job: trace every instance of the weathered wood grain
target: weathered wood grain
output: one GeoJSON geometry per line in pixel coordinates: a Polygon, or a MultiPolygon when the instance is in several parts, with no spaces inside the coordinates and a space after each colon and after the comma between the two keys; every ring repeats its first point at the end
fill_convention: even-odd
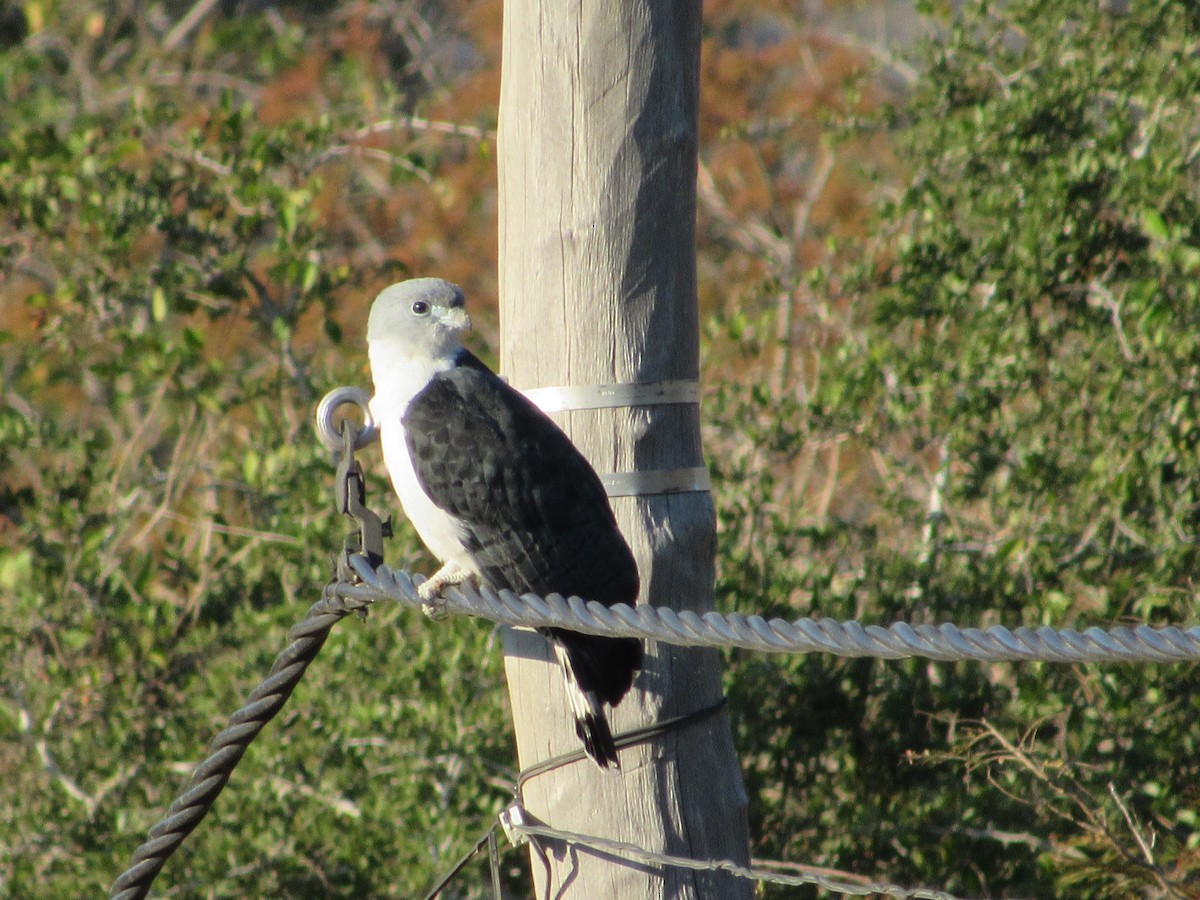
{"type": "MultiPolygon", "coordinates": [[[[694,379],[699,375],[694,239],[700,4],[694,0],[581,3],[508,0],[505,5],[499,137],[501,354],[503,371],[517,387],[694,379]]],[[[692,857],[746,860],[748,852],[744,794],[726,717],[722,714],[698,726],[622,752],[620,773],[603,773],[588,760],[540,777],[526,787],[527,811],[549,824],[692,857]]],[[[708,494],[614,500],[614,509],[640,563],[644,602],[706,610],[713,604],[714,512],[708,494]]],[[[698,413],[694,406],[660,406],[635,409],[567,412],[555,416],[600,472],[702,466],[698,413]]],[[[539,896],[567,898],[750,898],[749,885],[727,878],[680,871],[650,872],[585,853],[565,854],[547,874],[536,859],[532,865],[539,896]]],[[[522,767],[577,747],[557,668],[539,636],[510,631],[506,638],[506,663],[522,767]]],[[[717,653],[652,645],[634,690],[611,716],[614,733],[709,705],[721,696],[717,653]]]]}

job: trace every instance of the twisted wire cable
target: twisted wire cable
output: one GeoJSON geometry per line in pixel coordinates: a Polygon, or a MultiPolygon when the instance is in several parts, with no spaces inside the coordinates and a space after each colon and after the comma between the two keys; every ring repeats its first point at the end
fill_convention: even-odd
{"type": "Polygon", "coordinates": [[[289,644],[277,657],[267,677],[250,695],[245,705],[230,717],[229,725],[214,738],[209,755],[195,770],[186,789],[172,804],[163,819],[151,828],[148,839],[135,850],[128,868],[115,881],[110,892],[111,900],[140,900],[148,894],[151,885],[167,860],[210,810],[250,743],[283,706],[324,643],[334,625],[347,615],[369,604],[328,592],[311,607],[305,619],[288,631],[289,644]]]}
{"type": "MultiPolygon", "coordinates": [[[[1200,661],[1200,627],[1146,626],[1091,627],[1083,630],[1023,626],[1011,629],[1001,625],[982,628],[897,622],[887,627],[804,617],[793,621],[750,615],[676,611],[666,607],[613,605],[553,594],[544,598],[465,583],[445,591],[443,611],[471,615],[514,626],[559,627],[595,635],[640,637],[677,645],[747,649],[775,653],[824,652],[847,657],[909,658],[922,657],[943,661],[1003,662],[1007,661],[1167,663],[1200,661]]],[[[363,584],[334,587],[341,596],[364,601],[390,599],[417,610],[428,605],[417,596],[416,587],[423,579],[383,566],[373,570],[361,555],[350,559],[363,584]]]]}

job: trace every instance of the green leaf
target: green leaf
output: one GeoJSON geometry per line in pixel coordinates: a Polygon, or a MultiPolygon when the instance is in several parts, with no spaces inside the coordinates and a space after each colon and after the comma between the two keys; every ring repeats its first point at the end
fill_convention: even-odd
{"type": "Polygon", "coordinates": [[[164,322],[167,316],[168,309],[166,295],[165,291],[160,286],[155,286],[152,292],[151,303],[151,308],[152,318],[156,323],[160,323],[164,322]]]}
{"type": "Polygon", "coordinates": [[[1170,232],[1164,219],[1158,211],[1153,209],[1142,209],[1141,221],[1143,233],[1152,238],[1165,241],[1169,236],[1170,232]]]}

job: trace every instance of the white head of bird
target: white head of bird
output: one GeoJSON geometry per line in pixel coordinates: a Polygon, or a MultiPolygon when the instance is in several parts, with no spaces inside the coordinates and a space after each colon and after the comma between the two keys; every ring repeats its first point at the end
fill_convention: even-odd
{"type": "Polygon", "coordinates": [[[372,405],[377,416],[391,412],[401,415],[414,394],[427,384],[434,374],[451,368],[461,348],[461,334],[470,328],[470,320],[465,310],[465,298],[460,288],[441,279],[420,277],[386,287],[376,298],[369,314],[367,334],[369,358],[377,393],[372,405]],[[376,409],[381,403],[394,408],[376,409]]]}

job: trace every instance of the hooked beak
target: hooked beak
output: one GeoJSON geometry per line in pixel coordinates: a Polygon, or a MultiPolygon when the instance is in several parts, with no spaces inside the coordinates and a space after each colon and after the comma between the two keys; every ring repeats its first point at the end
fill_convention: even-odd
{"type": "Polygon", "coordinates": [[[443,312],[440,318],[443,325],[455,331],[466,331],[470,329],[471,323],[469,316],[462,307],[449,307],[443,312]]]}

